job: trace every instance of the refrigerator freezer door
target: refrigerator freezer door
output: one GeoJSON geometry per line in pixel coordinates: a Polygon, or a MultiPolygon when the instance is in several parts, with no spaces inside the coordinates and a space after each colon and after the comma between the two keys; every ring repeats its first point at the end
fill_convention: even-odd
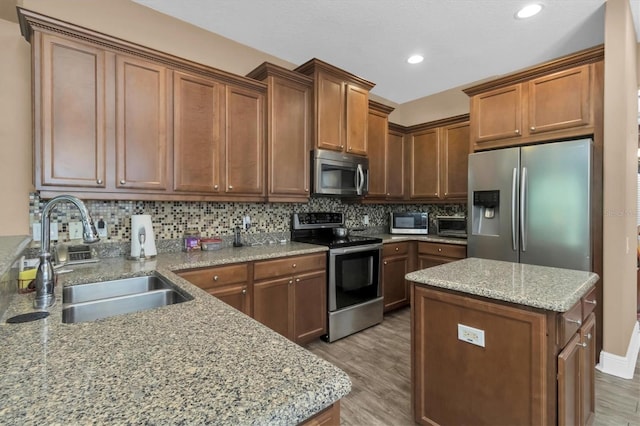
{"type": "Polygon", "coordinates": [[[468,256],[514,262],[518,262],[518,253],[519,239],[517,226],[518,222],[518,192],[519,187],[518,174],[520,169],[519,158],[519,148],[509,148],[500,150],[475,153],[469,156],[468,193],[468,256]],[[499,203],[494,209],[484,207],[480,205],[477,198],[474,205],[474,195],[475,191],[498,191],[499,203]]]}
{"type": "Polygon", "coordinates": [[[522,232],[520,262],[524,263],[581,270],[591,270],[590,201],[591,139],[585,139],[576,141],[555,143],[523,147],[521,153],[521,168],[522,190],[520,195],[524,211],[522,211],[522,232]]]}

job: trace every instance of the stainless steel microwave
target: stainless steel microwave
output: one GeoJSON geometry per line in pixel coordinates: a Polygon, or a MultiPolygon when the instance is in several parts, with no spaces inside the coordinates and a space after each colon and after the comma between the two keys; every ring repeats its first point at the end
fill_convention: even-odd
{"type": "Polygon", "coordinates": [[[359,197],[367,194],[368,190],[369,172],[369,163],[368,159],[364,157],[325,150],[315,149],[311,154],[311,169],[312,193],[318,195],[349,197],[359,197]]]}
{"type": "Polygon", "coordinates": [[[428,234],[428,212],[400,212],[396,213],[392,212],[390,215],[390,234],[428,234]]]}
{"type": "Polygon", "coordinates": [[[436,216],[437,235],[441,236],[467,238],[467,218],[464,216],[436,216]]]}

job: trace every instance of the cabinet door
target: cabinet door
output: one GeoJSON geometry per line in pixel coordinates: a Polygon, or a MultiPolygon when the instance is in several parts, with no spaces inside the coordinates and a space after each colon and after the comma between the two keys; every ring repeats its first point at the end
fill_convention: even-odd
{"type": "Polygon", "coordinates": [[[34,73],[40,73],[34,80],[34,113],[36,177],[36,189],[51,185],[98,188],[105,188],[105,171],[106,147],[105,130],[106,126],[105,105],[105,52],[101,49],[42,33],[40,46],[34,42],[34,73]]]}
{"type": "Polygon", "coordinates": [[[230,194],[255,195],[263,195],[265,191],[264,180],[264,129],[263,125],[264,119],[264,95],[253,91],[227,85],[226,106],[226,192],[230,194]]]}
{"type": "Polygon", "coordinates": [[[326,334],[327,311],[326,292],[327,283],[326,278],[326,272],[323,270],[304,274],[296,275],[294,279],[294,303],[293,307],[294,315],[294,333],[293,338],[296,343],[303,344],[323,335],[326,334]]]}
{"type": "Polygon", "coordinates": [[[468,157],[470,149],[470,143],[469,122],[462,123],[444,127],[442,131],[442,158],[441,162],[442,172],[442,190],[441,195],[443,199],[453,199],[466,201],[467,197],[468,173],[468,157]]]}
{"type": "Polygon", "coordinates": [[[146,189],[167,190],[167,129],[167,83],[165,67],[133,57],[118,55],[116,59],[116,79],[117,91],[116,114],[117,127],[116,136],[116,187],[126,189],[146,189]]]}
{"type": "Polygon", "coordinates": [[[215,288],[208,290],[210,294],[231,306],[244,313],[250,316],[250,302],[246,284],[241,284],[239,285],[235,285],[219,288],[215,288]]]}
{"type": "Polygon", "coordinates": [[[588,316],[580,330],[580,338],[582,345],[580,392],[580,404],[581,424],[588,425],[594,424],[595,420],[595,375],[596,353],[596,328],[595,313],[588,316]]]}
{"type": "Polygon", "coordinates": [[[174,191],[209,192],[218,192],[221,185],[221,149],[224,112],[224,85],[213,80],[194,76],[178,72],[174,72],[173,98],[174,102],[174,191]]]}
{"type": "MultiPolygon", "coordinates": [[[[402,199],[405,195],[404,185],[405,169],[405,160],[404,135],[401,133],[390,131],[388,135],[388,141],[386,147],[386,187],[387,193],[386,195],[388,199],[402,199]]],[[[374,152],[371,149],[370,155],[374,152]]]]}
{"type": "Polygon", "coordinates": [[[275,78],[270,80],[269,105],[269,199],[275,201],[289,197],[308,199],[309,195],[310,163],[309,155],[310,147],[310,86],[275,78]]]}
{"type": "Polygon", "coordinates": [[[266,326],[288,338],[291,338],[293,331],[293,310],[291,309],[293,297],[293,277],[289,276],[284,278],[254,282],[253,303],[253,314],[254,318],[266,326]]]}
{"type": "Polygon", "coordinates": [[[507,138],[520,137],[522,134],[522,114],[523,98],[521,85],[518,84],[498,89],[477,95],[472,98],[471,112],[473,133],[473,140],[477,143],[507,138]]]}
{"type": "Polygon", "coordinates": [[[321,72],[317,74],[316,91],[316,144],[318,148],[340,151],[344,151],[345,139],[344,131],[345,127],[345,84],[341,78],[321,72]]]}
{"type": "Polygon", "coordinates": [[[413,199],[436,200],[439,196],[440,181],[439,160],[440,156],[439,149],[439,138],[438,129],[431,129],[411,135],[410,152],[410,192],[409,197],[413,199]]]}
{"type": "Polygon", "coordinates": [[[534,79],[529,82],[529,92],[528,115],[529,133],[533,134],[575,127],[585,126],[591,124],[590,91],[590,65],[582,66],[534,79]]]}
{"type": "Polygon", "coordinates": [[[367,155],[368,150],[367,146],[368,116],[368,91],[359,87],[347,83],[346,88],[346,152],[353,154],[363,155],[367,155]]]}
{"type": "Polygon", "coordinates": [[[435,256],[419,255],[418,258],[419,269],[424,269],[443,264],[447,263],[452,261],[452,259],[443,258],[435,256]]]}
{"type": "Polygon", "coordinates": [[[374,110],[370,110],[368,119],[369,177],[369,190],[366,198],[385,198],[387,193],[386,184],[386,167],[387,163],[386,152],[388,132],[388,124],[387,115],[374,110]]]}
{"type": "Polygon", "coordinates": [[[404,278],[409,271],[409,260],[408,256],[401,256],[397,257],[386,257],[383,261],[383,281],[384,307],[385,312],[407,305],[409,302],[409,288],[408,284],[404,278]]]}
{"type": "Polygon", "coordinates": [[[575,334],[559,355],[558,358],[558,426],[583,424],[580,421],[580,374],[581,364],[580,362],[582,347],[579,334],[575,334]]]}

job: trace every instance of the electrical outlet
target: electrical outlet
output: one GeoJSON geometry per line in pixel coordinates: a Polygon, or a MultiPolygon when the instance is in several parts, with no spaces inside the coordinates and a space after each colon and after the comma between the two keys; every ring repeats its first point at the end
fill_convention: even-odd
{"type": "MultiPolygon", "coordinates": [[[[41,241],[41,223],[34,223],[32,226],[32,236],[34,241],[41,241]]],[[[58,222],[50,222],[50,241],[58,241],[58,222]]]]}
{"type": "Polygon", "coordinates": [[[70,222],[69,225],[69,238],[70,240],[83,238],[83,226],[81,222],[70,222]]]}
{"type": "Polygon", "coordinates": [[[104,221],[103,217],[100,217],[96,224],[95,224],[98,234],[99,237],[103,238],[107,238],[108,236],[108,224],[104,221]]]}
{"type": "Polygon", "coordinates": [[[367,214],[366,213],[363,217],[363,224],[365,225],[369,225],[369,215],[367,214]]]}
{"type": "Polygon", "coordinates": [[[243,217],[243,227],[246,231],[247,230],[249,229],[251,225],[251,221],[250,216],[247,215],[243,217]]]}
{"type": "Polygon", "coordinates": [[[41,239],[41,224],[39,223],[33,223],[32,226],[32,235],[33,241],[40,241],[41,239]]]}
{"type": "Polygon", "coordinates": [[[461,324],[458,324],[458,339],[481,347],[485,347],[485,341],[484,330],[477,329],[472,327],[461,324]]]}

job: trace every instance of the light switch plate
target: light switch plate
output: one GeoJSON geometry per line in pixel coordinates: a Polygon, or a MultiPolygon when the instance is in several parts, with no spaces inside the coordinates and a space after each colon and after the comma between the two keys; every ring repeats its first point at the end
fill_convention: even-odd
{"type": "MultiPolygon", "coordinates": [[[[41,241],[41,223],[33,223],[32,228],[32,236],[34,241],[41,241]]],[[[58,222],[50,222],[50,241],[58,241],[58,222]]]]}
{"type": "Polygon", "coordinates": [[[481,347],[485,347],[485,341],[484,330],[479,329],[461,324],[458,324],[458,339],[462,341],[476,345],[481,347]]]}
{"type": "Polygon", "coordinates": [[[83,238],[83,227],[81,222],[70,222],[69,225],[69,239],[73,240],[74,239],[79,239],[83,238]]]}

